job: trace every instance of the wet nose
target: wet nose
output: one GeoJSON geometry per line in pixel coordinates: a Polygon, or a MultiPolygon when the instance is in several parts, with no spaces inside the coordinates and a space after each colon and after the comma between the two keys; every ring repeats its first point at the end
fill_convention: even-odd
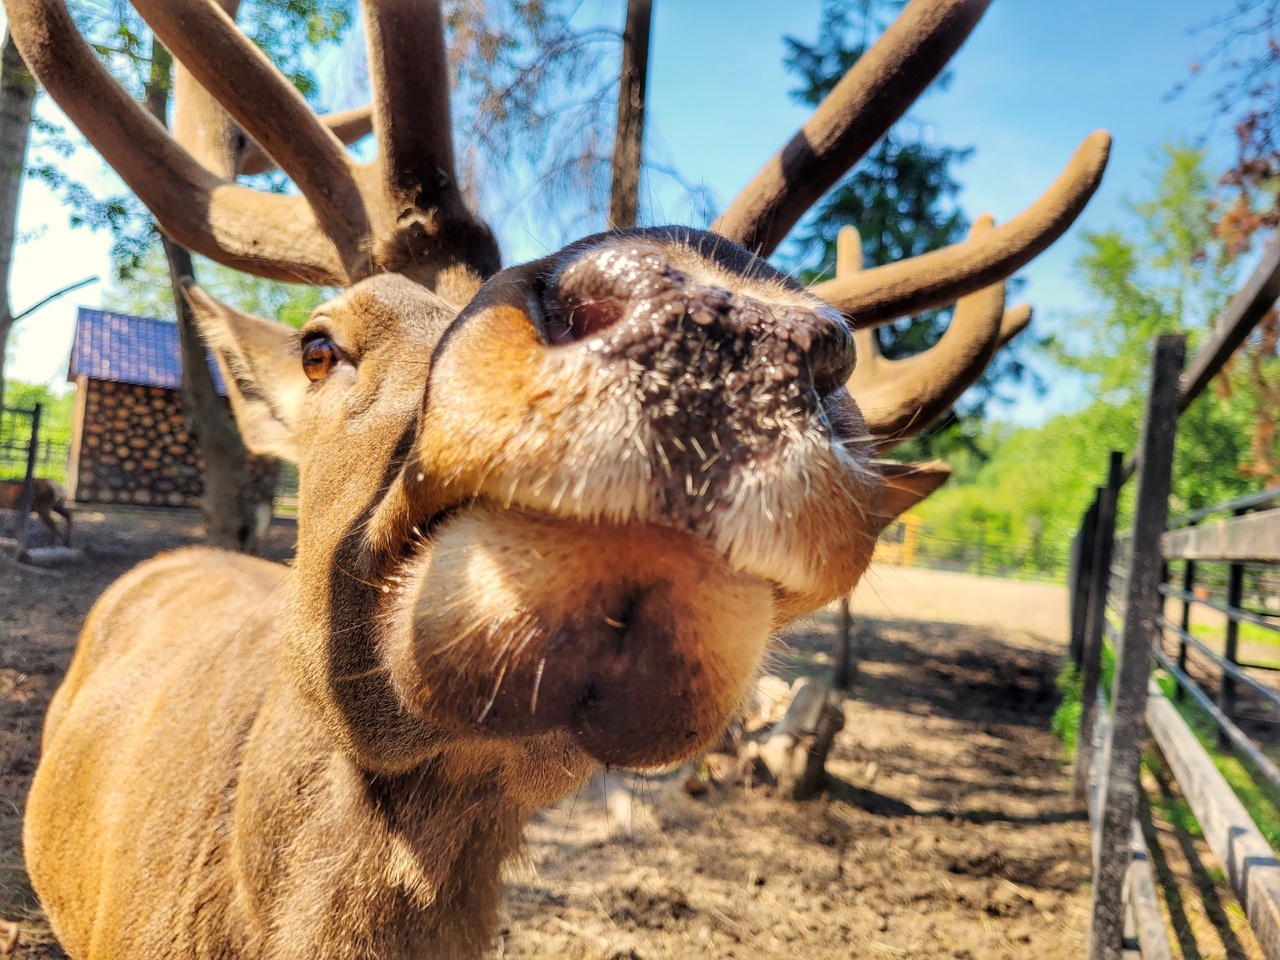
{"type": "Polygon", "coordinates": [[[683,337],[715,341],[723,360],[752,371],[752,378],[811,385],[823,397],[845,384],[856,362],[852,332],[839,312],[804,295],[782,287],[780,281],[752,282],[749,278],[696,276],[675,264],[659,246],[645,241],[621,240],[584,253],[557,271],[542,293],[548,337],[553,344],[592,342],[643,364],[647,355],[664,351],[662,341],[683,337]]]}

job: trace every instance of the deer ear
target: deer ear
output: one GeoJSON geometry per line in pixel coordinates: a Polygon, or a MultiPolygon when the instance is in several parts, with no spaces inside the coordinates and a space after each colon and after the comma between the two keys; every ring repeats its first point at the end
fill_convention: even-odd
{"type": "Polygon", "coordinates": [[[871,516],[877,534],[900,515],[928,497],[949,479],[952,472],[950,466],[940,460],[923,463],[904,463],[886,460],[875,462],[885,478],[879,507],[871,516]]]}
{"type": "Polygon", "coordinates": [[[185,283],[184,292],[204,339],[213,351],[226,386],[236,421],[245,444],[254,453],[270,455],[297,462],[296,423],[308,382],[302,368],[296,331],[286,325],[239,312],[221,303],[193,283],[185,283]]]}

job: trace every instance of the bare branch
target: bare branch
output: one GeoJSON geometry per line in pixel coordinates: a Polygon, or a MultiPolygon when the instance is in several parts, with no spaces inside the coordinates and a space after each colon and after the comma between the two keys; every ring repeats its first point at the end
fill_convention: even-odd
{"type": "MultiPolygon", "coordinates": [[[[373,130],[372,106],[366,105],[361,107],[320,116],[319,120],[344,144],[349,146],[369,135],[373,130]]],[[[239,173],[246,175],[255,175],[275,169],[276,165],[262,150],[256,142],[250,140],[241,160],[239,173]]]]}
{"type": "Polygon", "coordinates": [[[62,0],[5,0],[11,30],[26,62],[67,115],[152,212],[166,233],[179,243],[214,260],[272,279],[328,284],[347,284],[348,276],[330,241],[321,232],[312,211],[302,197],[265,194],[232,184],[207,170],[171,138],[163,126],[117,84],[78,32],[62,0]]]}
{"type": "Polygon", "coordinates": [[[213,0],[133,0],[134,7],[185,69],[290,176],[308,202],[325,234],[334,242],[349,276],[358,277],[372,272],[367,241],[370,229],[365,207],[342,142],[321,123],[292,84],[274,66],[264,53],[237,29],[231,17],[213,0]]]}
{"type": "Polygon", "coordinates": [[[991,0],[913,0],[881,37],[859,60],[819,106],[797,134],[762,168],[711,229],[767,257],[811,206],[896,122],[949,62],[984,13],[991,0]]]}
{"type": "Polygon", "coordinates": [[[1096,131],[1082,143],[1060,176],[1030,208],[988,234],[913,258],[814,285],[812,290],[852,317],[858,327],[874,326],[904,316],[941,306],[1009,276],[1058,239],[1075,220],[1099,184],[1107,162],[1111,139],[1105,131],[1096,131]]]}

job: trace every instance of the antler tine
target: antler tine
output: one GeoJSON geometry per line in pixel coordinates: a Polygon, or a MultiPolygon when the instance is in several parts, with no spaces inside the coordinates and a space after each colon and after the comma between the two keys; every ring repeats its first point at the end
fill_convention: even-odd
{"type": "MultiPolygon", "coordinates": [[[[855,327],[853,334],[856,360],[855,374],[867,382],[874,382],[882,376],[879,370],[883,358],[878,341],[871,327],[855,327]]],[[[836,278],[846,278],[864,270],[864,261],[860,233],[854,225],[845,225],[838,230],[836,242],[836,278]]]]}
{"type": "Polygon", "coordinates": [[[1021,333],[1031,322],[1033,315],[1032,305],[1024,303],[1008,310],[1005,314],[1001,324],[997,349],[1002,349],[1015,337],[1021,333]]]}
{"type": "MultiPolygon", "coordinates": [[[[372,132],[372,108],[370,104],[360,107],[319,116],[320,122],[330,130],[342,143],[349,146],[364,138],[372,132]]],[[[246,148],[241,160],[239,172],[245,175],[253,175],[263,173],[275,168],[276,164],[261,148],[257,143],[251,140],[246,148]]]]}
{"type": "MultiPolygon", "coordinates": [[[[421,252],[409,250],[398,255],[400,260],[428,259],[428,270],[436,270],[452,261],[472,267],[484,278],[501,266],[496,242],[487,227],[465,207],[455,171],[450,114],[448,66],[444,40],[443,14],[438,0],[367,0],[363,3],[373,99],[373,125],[380,152],[378,163],[398,231],[393,232],[390,243],[423,247],[421,252]]],[[[388,251],[386,258],[398,256],[388,251]]]]}
{"type": "MultiPolygon", "coordinates": [[[[951,405],[980,376],[996,352],[1004,318],[1004,283],[1000,281],[961,299],[946,332],[932,348],[900,361],[884,360],[874,348],[866,366],[861,355],[847,386],[865,417],[869,434],[878,438],[878,449],[887,450],[908,436],[919,433],[951,405]]],[[[992,217],[983,214],[970,229],[971,240],[990,235],[995,230],[992,217]]],[[[859,332],[874,344],[874,335],[868,327],[859,332]]],[[[1015,310],[1009,322],[1016,323],[1025,311],[1015,310]]]]}
{"type": "Polygon", "coordinates": [[[235,185],[211,173],[171,138],[163,126],[119,86],[78,32],[62,0],[4,0],[11,32],[27,64],[66,114],[153,213],[166,233],[183,245],[216,260],[265,277],[322,284],[348,283],[343,266],[303,198],[261,193],[235,185]]]}
{"type": "Polygon", "coordinates": [[[901,262],[880,266],[851,276],[818,283],[811,289],[854,318],[858,326],[877,325],[899,317],[941,306],[1012,274],[1051,244],[1071,225],[1100,183],[1107,161],[1111,139],[1105,131],[1097,131],[1084,140],[1060,176],[1033,205],[991,233],[901,262]]]}
{"type": "Polygon", "coordinates": [[[134,7],[181,64],[292,179],[313,210],[322,229],[336,247],[347,274],[355,279],[373,272],[368,248],[369,218],[343,144],[316,116],[302,97],[259,48],[237,29],[233,20],[215,0],[132,0],[134,7]]]}
{"type": "Polygon", "coordinates": [[[763,256],[769,256],[806,211],[896,122],[949,62],[988,7],[990,0],[912,0],[878,41],[856,63],[790,141],[758,173],[711,228],[763,256]]]}

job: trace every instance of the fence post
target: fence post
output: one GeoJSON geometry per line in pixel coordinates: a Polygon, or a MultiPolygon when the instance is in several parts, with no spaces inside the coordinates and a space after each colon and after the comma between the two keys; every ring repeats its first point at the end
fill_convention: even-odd
{"type": "Polygon", "coordinates": [[[1104,749],[1099,779],[1097,840],[1088,954],[1089,960],[1121,960],[1124,943],[1125,909],[1122,893],[1131,858],[1130,841],[1138,803],[1138,772],[1143,740],[1152,644],[1158,638],[1162,597],[1159,591],[1162,561],[1161,542],[1167,518],[1180,388],[1186,341],[1183,335],[1160,335],[1156,341],[1151,383],[1138,453],[1140,468],[1132,535],[1124,622],[1112,692],[1112,721],[1104,749]]]}
{"type": "Polygon", "coordinates": [[[840,690],[846,690],[850,687],[852,669],[851,664],[851,617],[848,594],[840,599],[839,613],[838,638],[833,680],[833,686],[840,690]]]}
{"type": "MultiPolygon", "coordinates": [[[[1190,631],[1190,618],[1196,578],[1196,563],[1192,560],[1184,560],[1182,583],[1183,594],[1177,662],[1178,669],[1185,675],[1187,667],[1187,642],[1185,638],[1190,631]]],[[[1181,700],[1185,698],[1185,691],[1181,682],[1176,682],[1174,691],[1176,699],[1181,700]]],[[[1188,526],[1196,526],[1195,521],[1188,526]]]]}
{"type": "Polygon", "coordinates": [[[1113,450],[1110,455],[1107,482],[1097,493],[1098,510],[1089,579],[1086,588],[1081,714],[1076,743],[1076,754],[1073,771],[1073,800],[1082,805],[1087,796],[1098,686],[1100,681],[1106,605],[1114,545],[1117,507],[1120,490],[1123,484],[1123,454],[1113,450]]]}
{"type": "MultiPolygon", "coordinates": [[[[1227,607],[1239,609],[1243,599],[1244,565],[1239,563],[1231,563],[1228,569],[1227,607]]],[[[1234,718],[1236,698],[1235,681],[1224,668],[1220,681],[1218,701],[1219,707],[1228,718],[1234,718]]],[[[1224,659],[1233,664],[1238,664],[1238,645],[1239,623],[1235,616],[1229,614],[1227,620],[1224,647],[1224,659]]],[[[1230,742],[1221,729],[1218,730],[1218,745],[1221,750],[1229,749],[1230,742]]],[[[1233,516],[1244,516],[1245,510],[1235,510],[1233,516]]]]}
{"type": "Polygon", "coordinates": [[[24,539],[25,530],[34,500],[34,478],[38,449],[39,429],[42,406],[36,402],[31,414],[31,431],[27,449],[27,456],[23,490],[17,506],[17,516],[13,525],[13,537],[18,543],[18,549],[21,550],[24,539]]]}
{"type": "Polygon", "coordinates": [[[1071,634],[1069,652],[1072,663],[1078,668],[1083,664],[1088,596],[1087,587],[1090,579],[1097,528],[1100,489],[1083,517],[1080,529],[1072,542],[1069,579],[1070,587],[1070,610],[1071,634]]]}

